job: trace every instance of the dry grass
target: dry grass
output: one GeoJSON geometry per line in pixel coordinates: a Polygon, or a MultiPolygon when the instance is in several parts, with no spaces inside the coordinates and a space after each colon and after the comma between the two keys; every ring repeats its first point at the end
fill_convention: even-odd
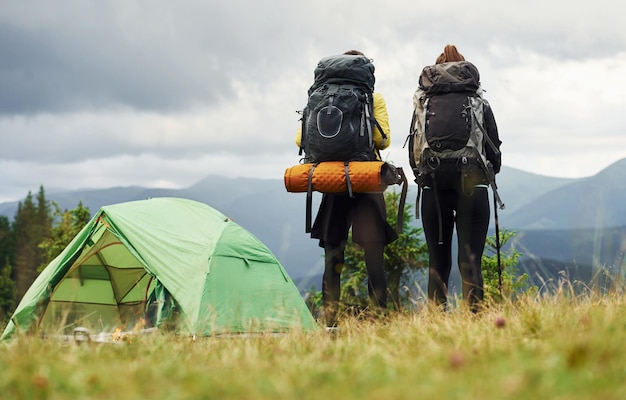
{"type": "Polygon", "coordinates": [[[322,330],[312,333],[294,332],[281,336],[192,339],[159,334],[134,338],[121,344],[63,344],[56,341],[24,337],[0,345],[0,392],[3,398],[28,399],[122,398],[127,399],[161,398],[166,399],[320,399],[324,398],[345,399],[555,399],[626,399],[626,348],[622,339],[626,331],[626,307],[620,295],[597,296],[592,294],[577,297],[563,289],[555,295],[543,297],[523,297],[512,303],[490,306],[477,316],[457,308],[444,314],[427,308],[411,313],[391,315],[383,319],[369,320],[347,318],[342,321],[340,335],[332,336],[322,330]]]}

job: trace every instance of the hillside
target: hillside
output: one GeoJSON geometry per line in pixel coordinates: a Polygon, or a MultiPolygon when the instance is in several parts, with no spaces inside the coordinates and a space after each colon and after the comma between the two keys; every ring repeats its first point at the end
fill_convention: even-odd
{"type": "Polygon", "coordinates": [[[508,226],[518,229],[577,229],[600,228],[626,225],[626,180],[622,178],[626,175],[626,159],[622,159],[595,175],[584,179],[579,179],[545,192],[535,200],[525,204],[512,213],[503,213],[503,220],[508,226]]]}
{"type": "Polygon", "coordinates": [[[562,178],[545,176],[531,173],[517,169],[503,166],[500,172],[497,176],[497,182],[498,190],[507,208],[501,213],[510,215],[526,205],[531,204],[543,195],[552,191],[579,180],[575,178],[562,178]]]}

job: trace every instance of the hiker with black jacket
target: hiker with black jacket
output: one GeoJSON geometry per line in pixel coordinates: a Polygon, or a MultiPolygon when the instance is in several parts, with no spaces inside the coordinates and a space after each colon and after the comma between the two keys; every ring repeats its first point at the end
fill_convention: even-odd
{"type": "Polygon", "coordinates": [[[411,162],[421,194],[421,218],[429,253],[428,297],[436,304],[445,308],[452,262],[452,239],[455,226],[458,240],[458,262],[462,283],[463,298],[473,312],[479,311],[484,295],[484,288],[481,264],[490,217],[488,186],[495,186],[495,174],[500,171],[501,161],[499,148],[501,143],[493,113],[488,102],[483,99],[478,70],[474,65],[466,61],[454,45],[446,45],[443,52],[437,57],[435,65],[425,67],[420,75],[419,86],[414,96],[415,111],[412,126],[413,145],[410,151],[411,162]]]}
{"type": "MultiPolygon", "coordinates": [[[[324,193],[317,215],[311,229],[311,237],[319,240],[319,246],[324,248],[325,266],[322,283],[322,291],[325,323],[328,328],[334,328],[337,324],[338,305],[340,298],[340,277],[344,262],[344,253],[350,228],[352,227],[352,240],[363,248],[368,278],[368,287],[371,304],[374,308],[385,309],[387,302],[387,285],[384,267],[384,247],[398,237],[395,231],[387,222],[385,201],[382,193],[355,193],[351,196],[347,193],[324,193]]],[[[372,129],[373,149],[368,156],[369,161],[380,160],[379,151],[388,147],[390,143],[388,115],[384,98],[378,93],[372,93],[372,114],[377,123],[372,129]]],[[[343,54],[361,59],[364,54],[354,49],[343,54]]],[[[296,136],[296,144],[301,148],[302,128],[296,136]]]]}

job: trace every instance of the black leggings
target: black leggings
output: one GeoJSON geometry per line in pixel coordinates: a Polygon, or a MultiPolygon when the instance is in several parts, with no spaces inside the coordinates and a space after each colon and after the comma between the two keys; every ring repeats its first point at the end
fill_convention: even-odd
{"type": "Polygon", "coordinates": [[[440,190],[435,197],[434,189],[427,188],[423,189],[421,209],[423,227],[429,252],[429,265],[428,298],[445,307],[447,296],[447,291],[452,263],[452,244],[453,230],[456,224],[458,243],[458,262],[462,283],[463,297],[474,312],[478,309],[478,303],[483,300],[484,292],[481,264],[490,217],[489,197],[487,187],[476,187],[470,195],[463,194],[455,190],[440,190]],[[436,203],[438,199],[441,209],[441,243],[440,236],[439,216],[436,203]]]}
{"type": "MultiPolygon", "coordinates": [[[[325,318],[327,326],[334,326],[337,322],[337,309],[340,298],[340,276],[344,261],[345,242],[339,245],[331,245],[326,242],[325,249],[325,269],[322,282],[322,289],[325,318]]],[[[364,250],[364,258],[366,265],[368,280],[368,289],[370,300],[373,306],[385,309],[387,300],[387,286],[386,277],[384,271],[384,242],[367,242],[361,244],[364,250]]]]}
{"type": "Polygon", "coordinates": [[[317,216],[312,228],[311,236],[318,239],[321,247],[325,248],[325,267],[322,285],[322,289],[325,319],[329,327],[335,325],[338,305],[340,298],[340,275],[344,262],[344,252],[350,229],[352,227],[352,240],[363,248],[368,278],[368,288],[370,300],[373,307],[386,308],[387,292],[387,285],[384,267],[384,246],[398,238],[397,234],[386,220],[386,208],[383,193],[355,193],[352,198],[347,194],[324,194],[317,216]]]}

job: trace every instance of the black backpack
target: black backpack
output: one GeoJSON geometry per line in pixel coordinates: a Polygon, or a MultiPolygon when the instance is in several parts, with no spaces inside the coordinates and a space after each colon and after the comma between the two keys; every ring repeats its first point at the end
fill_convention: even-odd
{"type": "MultiPolygon", "coordinates": [[[[378,124],[373,116],[374,65],[367,57],[359,55],[339,55],[322,58],[314,71],[315,81],[308,91],[308,102],[302,112],[302,135],[299,155],[304,154],[304,163],[315,163],[327,161],[372,161],[376,159],[372,130],[373,124],[378,124]]],[[[381,133],[386,137],[379,125],[378,127],[381,133]]]]}

